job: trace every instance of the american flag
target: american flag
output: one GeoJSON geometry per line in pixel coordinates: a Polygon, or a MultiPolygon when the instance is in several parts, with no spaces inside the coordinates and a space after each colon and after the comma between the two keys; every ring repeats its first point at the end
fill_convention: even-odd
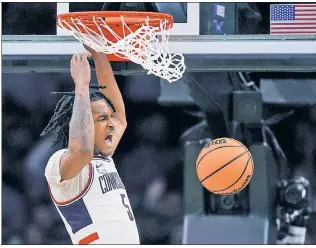
{"type": "Polygon", "coordinates": [[[296,4],[272,4],[270,8],[270,34],[275,35],[282,35],[286,34],[290,35],[297,34],[316,34],[316,4],[296,4]]]}

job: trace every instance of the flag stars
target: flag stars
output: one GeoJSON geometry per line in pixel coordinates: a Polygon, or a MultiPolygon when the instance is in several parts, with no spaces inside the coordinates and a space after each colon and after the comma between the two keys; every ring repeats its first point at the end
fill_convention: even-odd
{"type": "Polygon", "coordinates": [[[273,20],[294,20],[294,6],[292,5],[282,5],[280,6],[272,6],[271,11],[272,9],[271,14],[273,20]]]}

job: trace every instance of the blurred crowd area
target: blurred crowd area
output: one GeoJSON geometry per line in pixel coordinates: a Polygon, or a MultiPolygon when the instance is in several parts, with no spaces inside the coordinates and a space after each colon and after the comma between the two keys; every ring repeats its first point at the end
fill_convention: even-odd
{"type": "MultiPolygon", "coordinates": [[[[58,97],[49,93],[53,91],[72,91],[74,86],[70,75],[54,73],[46,74],[19,74],[2,74],[2,140],[2,199],[2,244],[70,244],[70,240],[62,222],[50,199],[44,173],[45,166],[49,158],[60,147],[51,147],[55,134],[40,140],[40,134],[52,115],[58,97]]],[[[133,77],[116,77],[125,102],[128,123],[128,127],[114,157],[115,162],[128,192],[139,230],[142,244],[180,244],[182,239],[183,213],[183,152],[179,142],[180,134],[201,120],[188,114],[180,107],[162,107],[157,104],[160,88],[158,79],[148,76],[135,76],[133,77]]],[[[316,132],[316,108],[301,107],[291,116],[272,127],[289,160],[290,176],[298,175],[305,176],[315,186],[316,132]]],[[[51,24],[56,14],[50,3],[29,3],[3,4],[3,17],[6,23],[3,27],[3,34],[33,34],[34,25],[40,34],[50,34],[55,32],[56,26],[51,24]]],[[[268,20],[268,5],[244,4],[244,13],[247,18],[240,16],[242,25],[241,33],[265,33],[268,27],[264,23],[261,27],[253,24],[255,20],[268,20]],[[253,8],[258,7],[265,10],[261,17],[253,8]],[[252,24],[247,26],[250,19],[252,24]]],[[[271,112],[281,110],[277,106],[271,112]]],[[[95,76],[92,81],[96,83],[95,76]]]]}

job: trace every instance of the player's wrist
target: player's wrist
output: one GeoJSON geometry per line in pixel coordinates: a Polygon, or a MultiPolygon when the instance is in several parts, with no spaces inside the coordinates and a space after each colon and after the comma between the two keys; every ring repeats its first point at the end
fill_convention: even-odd
{"type": "Polygon", "coordinates": [[[105,61],[103,60],[108,60],[107,55],[104,53],[100,52],[96,52],[93,54],[92,55],[95,61],[96,60],[100,60],[105,61]]]}
{"type": "Polygon", "coordinates": [[[80,80],[75,80],[75,88],[79,90],[83,89],[87,89],[89,88],[90,80],[86,80],[82,79],[80,80]]]}

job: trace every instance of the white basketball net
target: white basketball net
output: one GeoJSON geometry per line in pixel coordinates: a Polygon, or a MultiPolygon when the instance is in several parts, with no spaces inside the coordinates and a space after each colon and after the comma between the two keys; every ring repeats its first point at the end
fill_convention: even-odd
{"type": "Polygon", "coordinates": [[[123,59],[127,59],[142,66],[146,70],[148,75],[153,74],[166,80],[171,83],[176,81],[181,78],[186,68],[184,62],[184,58],[182,54],[171,54],[168,45],[169,34],[168,25],[170,25],[167,20],[161,20],[160,27],[153,27],[149,25],[149,20],[148,16],[145,22],[136,32],[132,32],[124,20],[124,16],[121,16],[123,34],[123,38],[117,35],[106,23],[103,18],[94,16],[92,20],[100,31],[97,33],[86,25],[78,18],[71,18],[71,26],[67,21],[58,19],[59,24],[61,27],[71,31],[74,37],[80,41],[98,52],[102,52],[106,54],[113,54],[123,59]],[[117,40],[117,42],[112,42],[106,38],[102,31],[105,29],[110,32],[117,40]],[[86,30],[84,33],[79,28],[86,30]],[[124,35],[128,31],[129,35],[124,35]]]}

